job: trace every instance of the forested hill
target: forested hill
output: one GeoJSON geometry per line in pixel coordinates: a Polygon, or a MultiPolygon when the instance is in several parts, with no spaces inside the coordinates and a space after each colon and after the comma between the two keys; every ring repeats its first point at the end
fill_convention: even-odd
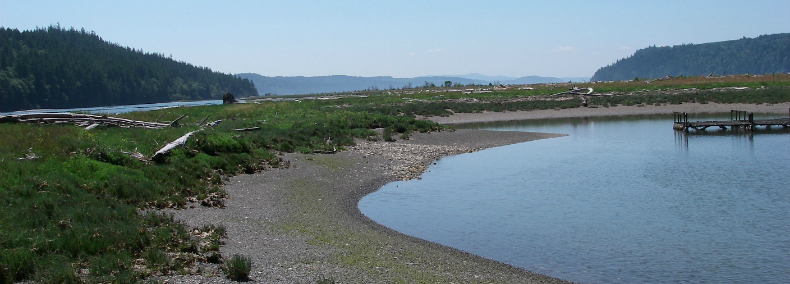
{"type": "Polygon", "coordinates": [[[659,78],[667,76],[696,76],[713,74],[717,75],[785,73],[790,72],[790,33],[763,35],[756,38],[744,38],[737,40],[700,44],[688,44],[669,47],[650,47],[638,50],[630,57],[622,59],[611,65],[599,69],[590,80],[595,81],[628,80],[636,78],[659,78]]]}
{"type": "Polygon", "coordinates": [[[251,81],[231,75],[214,72],[210,69],[172,60],[161,54],[149,53],[107,42],[92,32],[51,26],[47,28],[25,31],[0,27],[0,112],[41,108],[70,108],[193,100],[218,99],[227,92],[239,97],[257,95],[257,91],[251,81]]]}

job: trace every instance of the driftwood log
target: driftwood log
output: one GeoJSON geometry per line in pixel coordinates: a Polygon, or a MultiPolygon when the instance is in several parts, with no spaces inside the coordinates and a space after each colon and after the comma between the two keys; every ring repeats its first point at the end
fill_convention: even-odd
{"type": "Polygon", "coordinates": [[[169,143],[159,150],[152,156],[151,160],[156,161],[162,161],[165,155],[166,155],[173,149],[181,145],[185,144],[188,138],[193,134],[200,130],[198,130],[190,132],[173,141],[169,143]]]}
{"type": "Polygon", "coordinates": [[[113,117],[85,114],[63,113],[31,113],[27,114],[0,116],[0,122],[31,123],[54,123],[58,124],[65,123],[72,123],[81,127],[88,127],[92,128],[100,125],[107,126],[134,127],[154,129],[161,129],[170,126],[169,124],[154,122],[137,121],[128,119],[113,117]]]}
{"type": "Polygon", "coordinates": [[[252,131],[259,130],[262,128],[258,127],[249,127],[251,128],[247,128],[235,129],[235,131],[241,132],[248,131],[252,131]]]}
{"type": "Polygon", "coordinates": [[[592,95],[593,91],[593,88],[588,88],[580,89],[575,87],[570,90],[565,92],[564,92],[553,94],[552,96],[568,94],[581,95],[592,95]]]}

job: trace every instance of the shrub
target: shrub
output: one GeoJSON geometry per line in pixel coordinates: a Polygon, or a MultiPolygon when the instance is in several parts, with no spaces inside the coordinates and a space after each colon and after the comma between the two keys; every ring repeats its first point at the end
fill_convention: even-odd
{"type": "Polygon", "coordinates": [[[230,260],[226,262],[223,270],[228,278],[235,281],[249,281],[249,274],[251,270],[252,262],[250,258],[236,254],[230,259],[230,260]]]}
{"type": "Polygon", "coordinates": [[[383,140],[385,141],[392,142],[396,140],[392,137],[392,129],[388,128],[385,128],[383,132],[383,140]]]}

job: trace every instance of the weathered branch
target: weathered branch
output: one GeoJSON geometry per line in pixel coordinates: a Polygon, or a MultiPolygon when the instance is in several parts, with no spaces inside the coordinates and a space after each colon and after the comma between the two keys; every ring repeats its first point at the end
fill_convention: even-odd
{"type": "Polygon", "coordinates": [[[167,154],[173,149],[181,145],[185,144],[188,138],[193,134],[199,130],[195,131],[192,131],[169,143],[159,150],[152,156],[151,160],[156,161],[161,161],[166,154],[167,154]]]}
{"type": "Polygon", "coordinates": [[[250,131],[259,130],[262,128],[258,127],[252,127],[250,128],[245,128],[239,129],[235,129],[235,131],[243,132],[244,131],[250,131]]]}
{"type": "Polygon", "coordinates": [[[188,115],[183,115],[178,118],[174,120],[170,123],[170,127],[178,127],[179,125],[178,121],[187,116],[188,115]]]}
{"type": "Polygon", "coordinates": [[[209,117],[210,116],[206,116],[205,118],[200,121],[197,125],[199,126],[203,125],[203,124],[209,117]]]}

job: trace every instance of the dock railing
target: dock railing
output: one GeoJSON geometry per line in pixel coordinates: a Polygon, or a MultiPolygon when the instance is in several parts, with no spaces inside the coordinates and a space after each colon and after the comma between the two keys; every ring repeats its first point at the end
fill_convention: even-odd
{"type": "Polygon", "coordinates": [[[747,117],[747,113],[746,111],[736,110],[731,110],[730,113],[730,120],[733,121],[745,121],[747,117]]]}

